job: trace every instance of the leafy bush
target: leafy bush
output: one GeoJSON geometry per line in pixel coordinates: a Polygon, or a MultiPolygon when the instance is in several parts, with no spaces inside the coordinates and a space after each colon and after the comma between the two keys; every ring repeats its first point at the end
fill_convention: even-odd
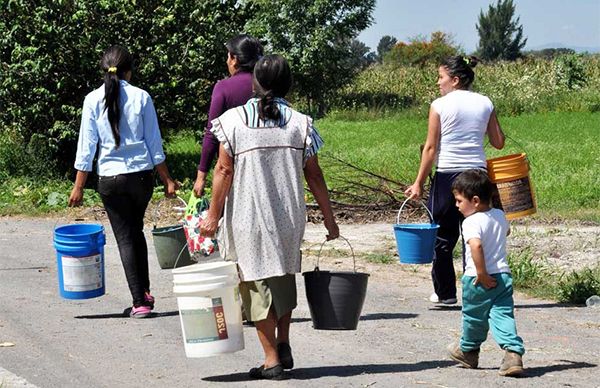
{"type": "Polygon", "coordinates": [[[34,134],[28,143],[24,142],[22,135],[14,131],[5,130],[0,137],[0,180],[5,180],[12,176],[25,176],[36,177],[45,179],[55,177],[55,163],[52,158],[52,154],[43,136],[34,134]]]}
{"type": "Polygon", "coordinates": [[[432,32],[429,42],[422,36],[418,36],[409,40],[409,43],[399,42],[383,57],[386,64],[405,65],[416,65],[423,66],[428,63],[439,64],[445,58],[449,56],[455,55],[459,52],[459,48],[453,43],[451,36],[441,31],[432,32]]]}
{"type": "Polygon", "coordinates": [[[267,44],[267,51],[277,52],[285,56],[289,62],[293,72],[297,96],[304,100],[308,111],[320,117],[326,112],[329,98],[341,87],[351,81],[362,65],[362,59],[357,59],[356,53],[362,49],[353,44],[354,38],[372,23],[371,13],[375,7],[375,0],[255,0],[251,2],[260,8],[258,17],[253,18],[248,24],[248,31],[264,39],[267,44]]]}
{"type": "MultiPolygon", "coordinates": [[[[472,89],[490,97],[500,115],[517,115],[523,113],[558,111],[581,111],[596,112],[600,110],[600,56],[586,55],[573,58],[566,56],[551,60],[532,58],[509,62],[498,62],[491,64],[482,63],[475,68],[476,76],[472,89]]],[[[422,112],[426,112],[431,102],[440,95],[436,84],[437,74],[437,65],[432,63],[421,66],[395,66],[387,64],[371,66],[357,76],[351,84],[340,90],[334,100],[334,109],[357,109],[361,108],[381,110],[386,108],[398,110],[409,108],[415,108],[422,112]]]]}
{"type": "Polygon", "coordinates": [[[200,130],[204,123],[212,85],[226,74],[224,42],[243,28],[253,11],[250,3],[233,0],[171,0],[126,2],[115,0],[85,1],[75,0],[40,2],[29,0],[0,0],[0,132],[16,131],[27,148],[31,142],[44,142],[49,148],[52,159],[60,162],[60,168],[64,171],[71,167],[74,156],[82,102],[87,93],[101,85],[102,80],[98,65],[101,54],[109,46],[119,44],[128,48],[134,56],[136,67],[132,83],[149,91],[153,98],[163,128],[177,128],[183,126],[200,130]]]}
{"type": "Polygon", "coordinates": [[[579,304],[584,304],[587,298],[593,295],[600,295],[600,267],[593,269],[587,268],[579,272],[572,272],[562,277],[558,284],[557,294],[559,301],[568,303],[579,304]]]}
{"type": "MultiPolygon", "coordinates": [[[[183,181],[187,179],[194,182],[197,174],[197,166],[200,159],[200,154],[201,146],[196,140],[191,130],[182,131],[175,135],[171,136],[165,146],[165,152],[170,173],[174,178],[183,181]]],[[[156,184],[162,184],[160,181],[156,184]]]]}
{"type": "Polygon", "coordinates": [[[585,73],[582,61],[580,55],[574,54],[559,55],[553,62],[554,66],[554,72],[556,75],[558,84],[565,87],[570,90],[577,89],[581,89],[586,83],[585,73]]]}
{"type": "Polygon", "coordinates": [[[542,264],[538,261],[534,260],[532,251],[529,249],[513,252],[509,253],[508,260],[512,275],[514,286],[523,289],[533,289],[545,285],[550,271],[542,264]]]}

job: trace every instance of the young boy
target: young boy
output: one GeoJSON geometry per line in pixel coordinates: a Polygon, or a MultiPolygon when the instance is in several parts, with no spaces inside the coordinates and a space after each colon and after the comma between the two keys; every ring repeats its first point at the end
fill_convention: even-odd
{"type": "Polygon", "coordinates": [[[452,184],[452,190],[456,201],[456,205],[465,218],[462,224],[466,264],[462,284],[463,306],[462,310],[463,320],[463,333],[459,344],[451,344],[448,348],[450,358],[468,368],[477,368],[480,349],[480,345],[486,340],[490,323],[493,336],[498,345],[506,351],[498,373],[503,376],[515,376],[523,373],[522,355],[525,351],[522,340],[517,334],[514,313],[512,278],[506,255],[506,237],[510,232],[508,223],[502,211],[491,207],[491,198],[493,191],[493,185],[484,170],[473,169],[462,172],[452,184]]]}

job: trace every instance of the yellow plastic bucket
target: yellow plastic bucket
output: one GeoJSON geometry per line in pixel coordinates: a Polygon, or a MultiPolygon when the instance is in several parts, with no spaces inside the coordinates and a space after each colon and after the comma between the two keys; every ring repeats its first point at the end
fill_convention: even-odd
{"type": "Polygon", "coordinates": [[[507,219],[515,219],[536,213],[536,204],[532,185],[529,176],[529,164],[525,152],[487,160],[487,164],[488,174],[491,180],[497,186],[501,203],[507,219]]]}

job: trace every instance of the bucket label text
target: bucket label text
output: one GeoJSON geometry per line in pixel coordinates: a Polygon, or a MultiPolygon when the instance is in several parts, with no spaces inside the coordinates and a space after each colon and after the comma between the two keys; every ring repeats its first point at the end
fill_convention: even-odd
{"type": "Polygon", "coordinates": [[[223,305],[221,297],[214,298],[202,298],[204,307],[200,308],[181,310],[181,316],[184,328],[185,336],[186,343],[202,343],[228,339],[228,334],[227,327],[223,305]]]}
{"type": "Polygon", "coordinates": [[[536,208],[535,207],[532,188],[528,177],[523,177],[523,178],[501,183],[497,183],[501,203],[504,211],[507,215],[536,208]]]}
{"type": "Polygon", "coordinates": [[[74,292],[80,292],[100,289],[103,285],[102,256],[99,254],[83,257],[61,256],[62,263],[63,287],[65,291],[74,292]]]}

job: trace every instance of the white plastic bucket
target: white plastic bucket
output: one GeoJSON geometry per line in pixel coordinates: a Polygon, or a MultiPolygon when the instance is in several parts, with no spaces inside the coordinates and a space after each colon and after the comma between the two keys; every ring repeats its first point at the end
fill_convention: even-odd
{"type": "Polygon", "coordinates": [[[220,275],[207,277],[192,278],[191,274],[182,279],[180,278],[174,278],[173,282],[175,286],[176,285],[201,285],[215,283],[220,283],[232,281],[237,281],[238,279],[237,275],[220,275]]]}
{"type": "Polygon", "coordinates": [[[190,280],[194,280],[194,281],[221,275],[235,275],[237,278],[237,267],[234,262],[219,261],[207,263],[196,264],[174,269],[172,271],[174,282],[180,282],[190,280]]]}
{"type": "Polygon", "coordinates": [[[235,264],[230,262],[223,264],[211,263],[189,266],[174,270],[174,286],[173,290],[177,297],[181,325],[186,356],[189,358],[206,357],[243,350],[244,346],[241,306],[238,289],[239,280],[235,264]],[[181,273],[175,272],[184,269],[188,270],[181,273]],[[190,271],[190,267],[196,267],[194,271],[190,271]],[[216,274],[210,271],[225,272],[216,274]]]}

